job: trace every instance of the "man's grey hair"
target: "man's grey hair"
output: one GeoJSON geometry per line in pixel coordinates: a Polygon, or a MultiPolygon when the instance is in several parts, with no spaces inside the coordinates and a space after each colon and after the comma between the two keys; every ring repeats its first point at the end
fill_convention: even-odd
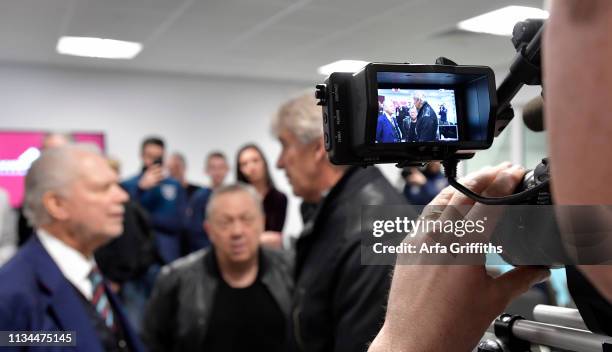
{"type": "Polygon", "coordinates": [[[285,129],[294,134],[302,144],[308,144],[322,137],[323,135],[322,108],[318,106],[313,91],[296,97],[283,104],[279,109],[272,123],[272,130],[275,135],[279,136],[280,132],[285,129]]]}
{"type": "Polygon", "coordinates": [[[35,227],[39,227],[47,224],[51,222],[52,218],[44,206],[43,201],[43,196],[48,192],[54,192],[64,195],[68,195],[70,186],[80,175],[78,155],[84,153],[91,153],[100,155],[100,151],[95,145],[85,143],[81,144],[70,144],[45,150],[37,160],[33,162],[25,178],[24,214],[30,224],[35,227]]]}
{"type": "Polygon", "coordinates": [[[233,184],[222,186],[215,190],[212,194],[210,198],[206,207],[206,219],[210,219],[213,213],[216,206],[217,201],[219,197],[226,194],[243,193],[247,194],[252,198],[256,205],[258,209],[262,214],[264,213],[263,206],[262,198],[253,186],[245,183],[237,183],[233,184]]]}
{"type": "Polygon", "coordinates": [[[415,91],[413,98],[417,98],[415,99],[419,100],[423,102],[426,102],[426,97],[424,92],[422,91],[417,91],[416,93],[415,91]]]}

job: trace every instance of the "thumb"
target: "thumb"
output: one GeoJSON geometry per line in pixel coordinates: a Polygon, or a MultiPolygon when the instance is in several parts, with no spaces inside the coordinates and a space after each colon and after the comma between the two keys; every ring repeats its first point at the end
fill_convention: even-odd
{"type": "Polygon", "coordinates": [[[550,275],[550,271],[546,268],[537,266],[522,266],[514,269],[493,280],[501,296],[508,302],[512,300],[528,290],[532,286],[546,279],[550,275]]]}

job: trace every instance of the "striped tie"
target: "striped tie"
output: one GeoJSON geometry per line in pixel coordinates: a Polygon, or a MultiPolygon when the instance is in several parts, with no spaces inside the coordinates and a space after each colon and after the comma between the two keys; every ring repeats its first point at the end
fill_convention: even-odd
{"type": "Polygon", "coordinates": [[[402,138],[401,130],[399,128],[397,124],[396,118],[394,117],[392,117],[392,122],[394,129],[395,135],[395,139],[396,137],[397,141],[401,140],[402,138]]]}
{"type": "Polygon", "coordinates": [[[105,287],[103,277],[96,265],[94,266],[91,272],[88,277],[91,282],[93,287],[93,296],[91,302],[95,308],[97,312],[103,320],[108,328],[113,329],[115,328],[114,323],[114,318],[112,308],[107,296],[105,292],[105,287]]]}

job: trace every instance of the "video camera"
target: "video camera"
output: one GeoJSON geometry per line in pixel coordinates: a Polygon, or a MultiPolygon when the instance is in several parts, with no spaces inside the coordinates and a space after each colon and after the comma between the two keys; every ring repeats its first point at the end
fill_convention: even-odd
{"type": "Polygon", "coordinates": [[[477,150],[488,149],[497,135],[501,132],[513,117],[513,113],[510,102],[524,84],[541,85],[540,54],[540,44],[543,25],[542,20],[528,20],[515,25],[512,41],[518,53],[510,69],[510,73],[496,92],[494,71],[489,67],[459,65],[441,56],[434,65],[401,64],[393,63],[369,63],[357,73],[335,72],[316,88],[316,97],[323,108],[325,146],[332,163],[343,165],[371,165],[381,163],[425,163],[432,160],[463,159],[471,158],[477,150]],[[408,131],[398,124],[389,127],[386,117],[392,104],[393,113],[412,106],[418,108],[418,117],[425,115],[435,125],[426,132],[422,123],[417,123],[417,138],[409,138],[408,131]],[[441,119],[442,107],[444,105],[444,119],[441,119]]]}
{"type": "MultiPolygon", "coordinates": [[[[509,73],[497,89],[492,69],[484,66],[464,66],[442,57],[436,60],[436,65],[423,65],[388,63],[370,63],[356,73],[332,73],[323,84],[317,85],[315,94],[323,111],[325,147],[333,164],[366,166],[383,163],[397,163],[398,167],[423,165],[431,161],[441,161],[449,184],[477,202],[493,205],[520,204],[551,205],[553,201],[549,189],[550,176],[548,159],[544,159],[535,169],[527,172],[522,182],[513,195],[497,198],[481,197],[456,181],[456,169],[459,161],[473,157],[477,151],[490,148],[494,140],[515,116],[510,102],[524,85],[541,85],[541,41],[544,25],[543,20],[529,20],[515,24],[512,41],[517,52],[509,73]]],[[[612,307],[573,265],[566,266],[569,288],[589,330],[612,336],[612,307]]],[[[532,121],[526,121],[527,125],[542,129],[542,99],[527,113],[532,121]]]]}
{"type": "Polygon", "coordinates": [[[440,57],[434,65],[371,63],[356,73],[335,72],[330,75],[323,84],[317,85],[315,95],[323,109],[324,139],[330,160],[333,164],[366,166],[383,163],[396,163],[398,167],[426,164],[431,161],[442,161],[450,184],[473,199],[485,204],[541,204],[550,200],[548,164],[546,160],[533,171],[528,172],[516,195],[498,198],[487,198],[479,196],[455,181],[458,160],[473,158],[476,151],[488,149],[514,116],[510,102],[523,85],[541,85],[540,46],[543,24],[543,20],[528,20],[515,25],[512,41],[518,53],[508,75],[496,91],[494,71],[490,67],[458,65],[447,58],[440,57]]]}

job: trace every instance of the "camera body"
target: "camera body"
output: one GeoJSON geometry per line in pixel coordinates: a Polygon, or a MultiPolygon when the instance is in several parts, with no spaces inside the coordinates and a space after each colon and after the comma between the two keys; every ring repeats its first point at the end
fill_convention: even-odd
{"type": "Polygon", "coordinates": [[[152,165],[156,165],[163,166],[163,161],[164,163],[163,157],[159,157],[157,158],[153,161],[152,165]]]}
{"type": "Polygon", "coordinates": [[[384,163],[421,164],[432,160],[461,159],[471,158],[476,151],[489,148],[493,143],[497,103],[494,73],[489,67],[477,66],[430,65],[370,63],[357,73],[332,73],[323,84],[317,86],[316,96],[323,108],[325,147],[332,163],[346,165],[370,165],[384,163]]]}

